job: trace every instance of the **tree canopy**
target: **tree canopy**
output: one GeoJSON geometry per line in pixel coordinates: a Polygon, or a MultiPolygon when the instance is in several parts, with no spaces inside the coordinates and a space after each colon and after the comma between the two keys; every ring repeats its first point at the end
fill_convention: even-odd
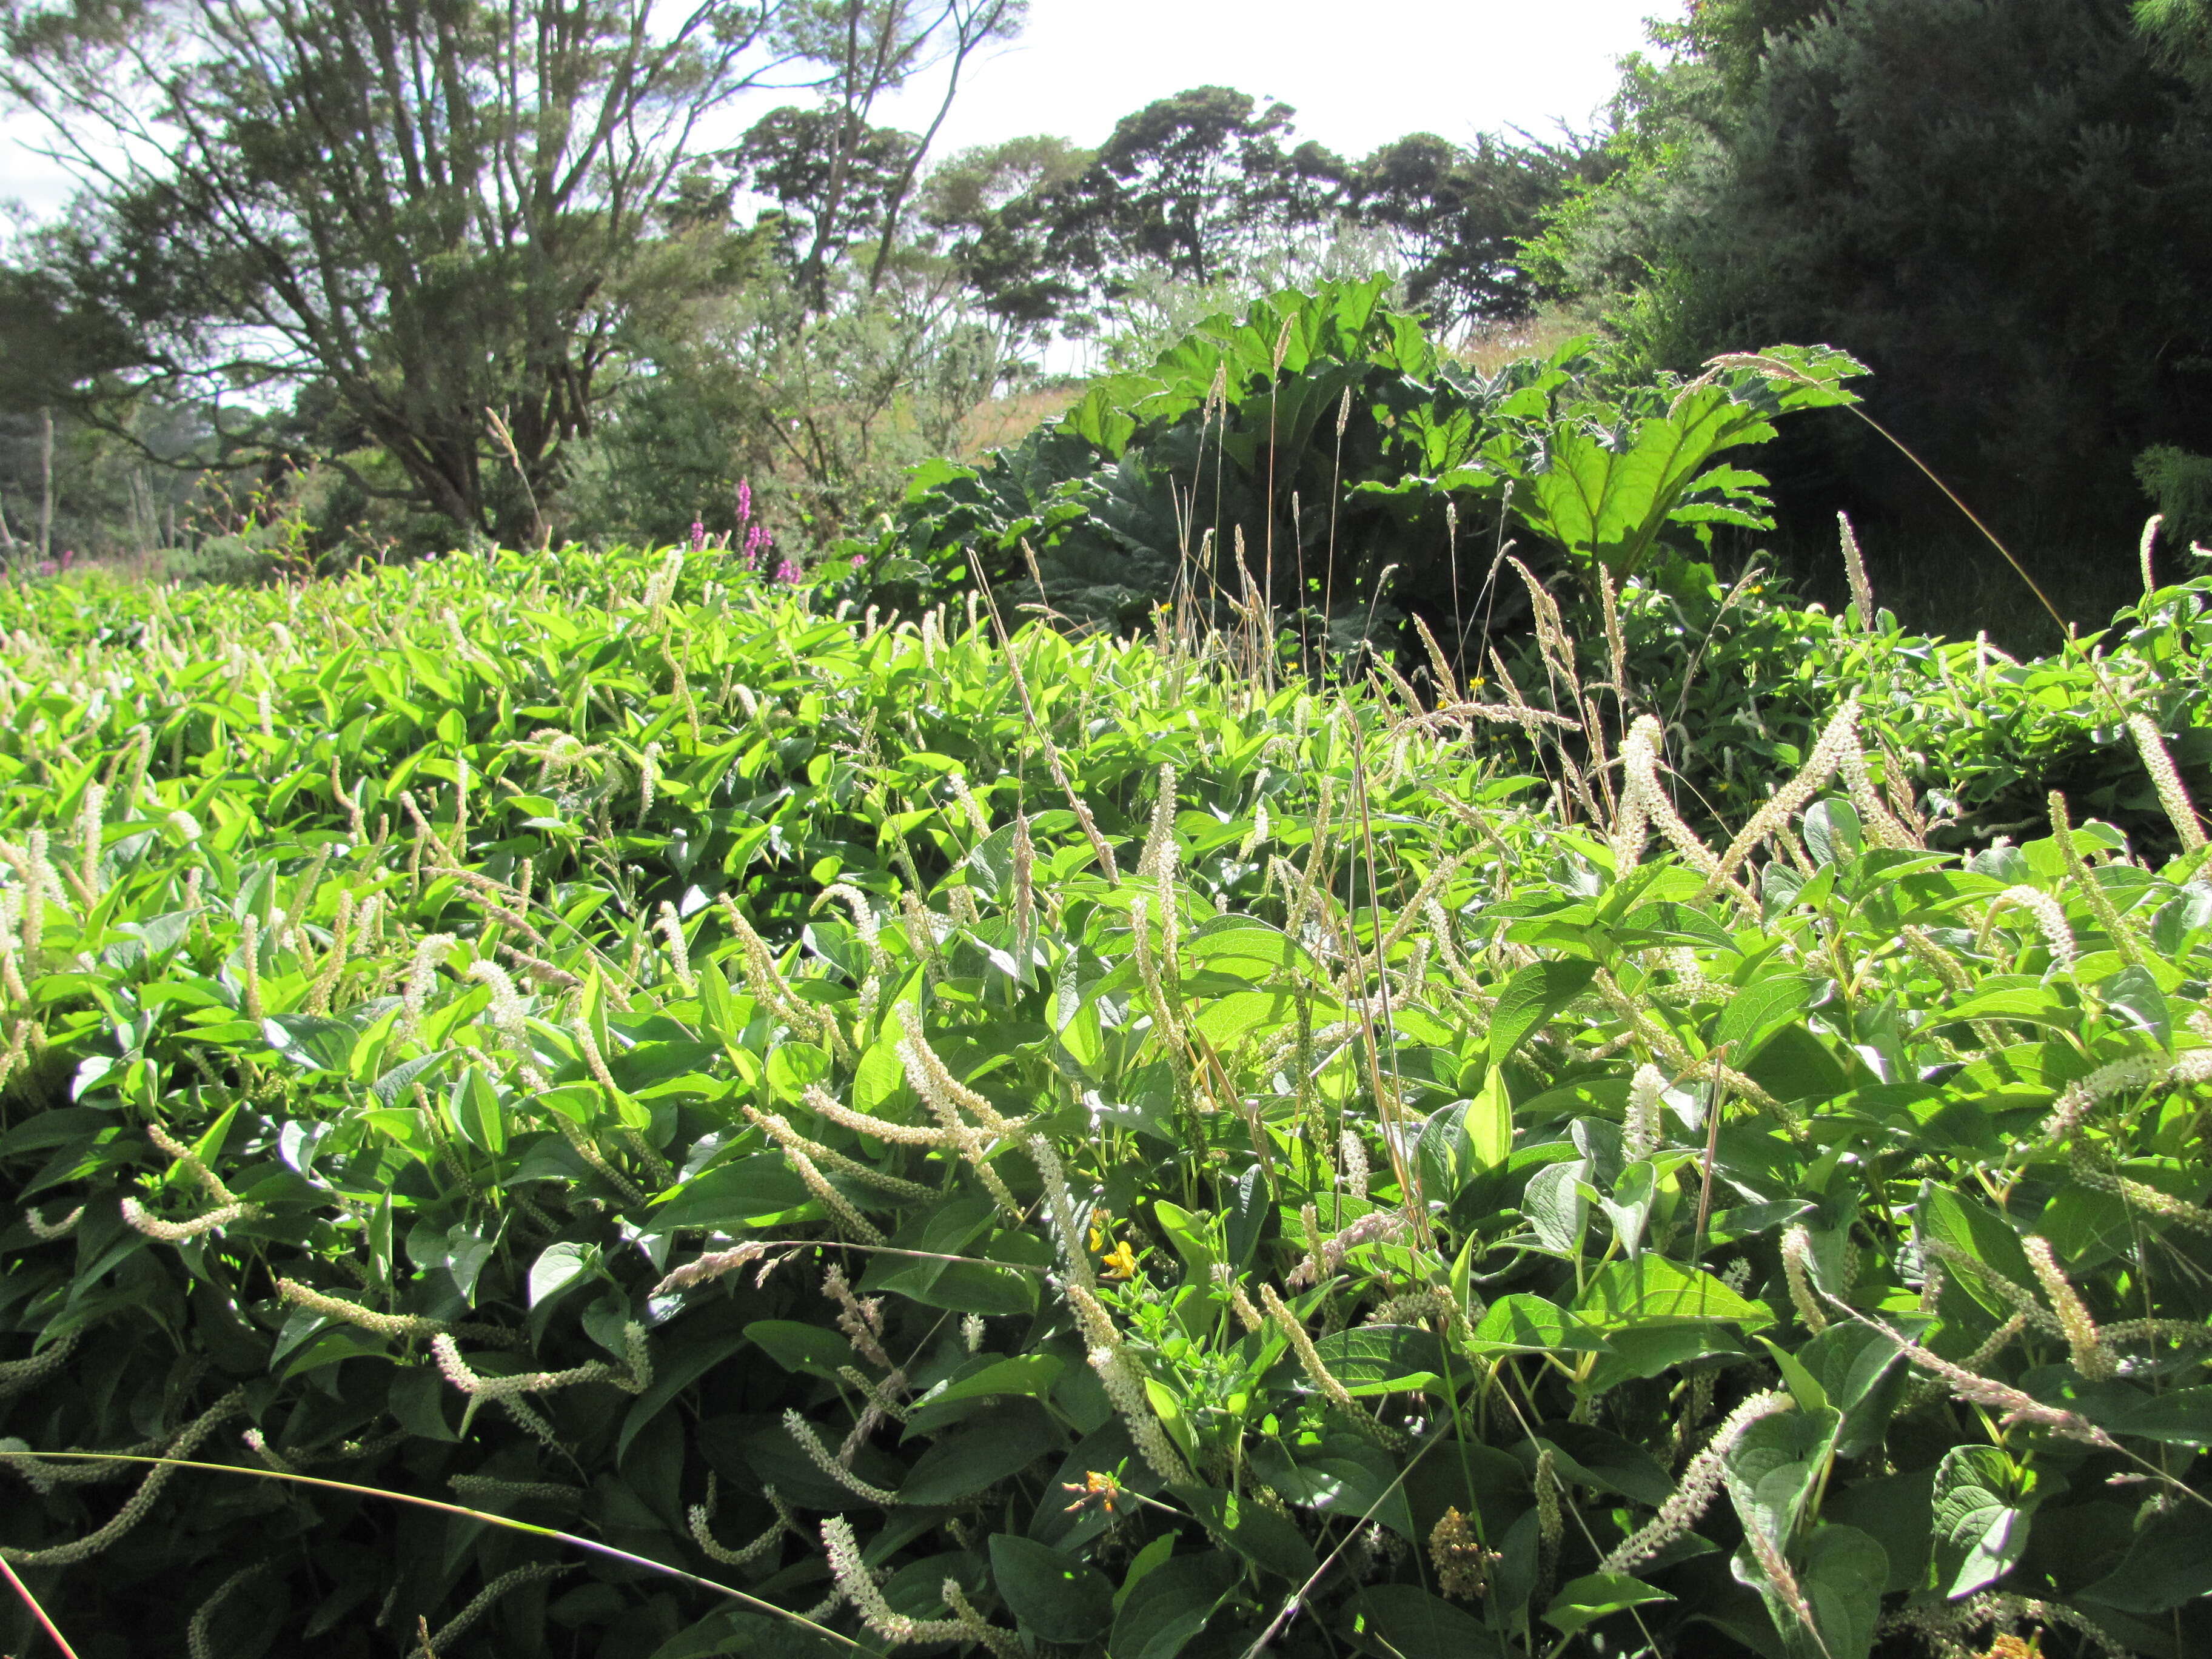
{"type": "MultiPolygon", "coordinates": [[[[2141,510],[2130,463],[2148,444],[2202,448],[2212,416],[2212,331],[2203,301],[2203,273],[2212,267],[2212,131],[2204,97],[2136,27],[2126,0],[1861,0],[1817,7],[1776,0],[1717,1],[1662,38],[1673,58],[1629,66],[1613,147],[1620,171],[1557,208],[1531,261],[1540,279],[1580,299],[1659,365],[1692,372],[1706,356],[1753,338],[1822,339],[1848,349],[1874,368],[1867,404],[2003,532],[2066,562],[2086,540],[2125,549],[2141,510]]],[[[1851,422],[1797,455],[1798,501],[1875,512],[1924,528],[1956,514],[1911,468],[1851,422]]]]}
{"type": "Polygon", "coordinates": [[[1525,316],[1538,301],[1516,244],[1592,161],[1585,146],[1483,139],[1469,149],[1418,133],[1355,161],[1297,137],[1292,109],[1222,86],[1197,87],[1132,112],[1095,150],[1038,134],[936,161],[933,145],[971,58],[1019,30],[1025,0],[617,0],[590,9],[404,0],[0,0],[0,94],[38,116],[83,188],[64,219],[19,239],[0,310],[0,348],[35,340],[8,394],[40,422],[50,408],[144,465],[239,471],[260,526],[310,521],[321,544],[369,525],[378,545],[447,546],[459,535],[530,542],[586,528],[623,535],[732,525],[738,484],[757,477],[817,544],[897,498],[896,465],[966,444],[969,415],[1022,378],[1048,337],[1119,331],[1141,356],[1144,307],[1217,307],[1229,290],[1390,267],[1438,325],[1525,316]],[[885,95],[931,75],[940,95],[916,131],[878,121],[885,95]],[[195,444],[143,441],[155,408],[191,410],[195,444]]]}
{"type": "Polygon", "coordinates": [[[120,9],[96,0],[19,0],[4,13],[5,90],[46,120],[52,145],[86,186],[69,221],[44,235],[46,264],[64,276],[78,306],[139,343],[132,388],[212,398],[317,386],[323,423],[340,441],[317,454],[367,495],[412,498],[467,528],[511,537],[537,530],[540,502],[559,488],[562,447],[588,434],[621,366],[625,333],[728,267],[697,173],[702,138],[721,112],[757,88],[827,85],[832,112],[793,112],[784,126],[832,125],[779,145],[773,117],[748,158],[780,191],[817,196],[806,257],[818,263],[855,225],[877,228],[919,166],[918,143],[902,135],[856,168],[851,113],[885,89],[1019,21],[1016,0],[949,0],[936,12],[898,0],[619,0],[579,9],[549,3],[416,5],[406,0],[158,1],[120,9]],[[373,448],[385,471],[349,459],[348,442],[373,448]],[[808,186],[809,157],[818,152],[823,179],[808,186]]]}

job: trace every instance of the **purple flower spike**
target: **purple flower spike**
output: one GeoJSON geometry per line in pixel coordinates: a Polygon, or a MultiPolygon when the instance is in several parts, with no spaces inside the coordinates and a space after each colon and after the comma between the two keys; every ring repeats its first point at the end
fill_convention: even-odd
{"type": "Polygon", "coordinates": [[[750,521],[751,515],[751,495],[749,481],[741,481],[738,488],[737,497],[737,520],[739,526],[744,526],[750,521]]]}
{"type": "Polygon", "coordinates": [[[800,579],[800,574],[797,567],[787,559],[780,562],[775,572],[775,580],[786,585],[797,585],[800,579]]]}
{"type": "Polygon", "coordinates": [[[696,554],[703,546],[707,538],[705,528],[702,520],[695,520],[690,530],[690,550],[696,554]]]}

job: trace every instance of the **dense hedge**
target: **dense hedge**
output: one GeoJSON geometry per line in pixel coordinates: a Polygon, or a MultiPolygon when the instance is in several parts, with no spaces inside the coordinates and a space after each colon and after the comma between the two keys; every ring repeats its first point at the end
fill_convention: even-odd
{"type": "Polygon", "coordinates": [[[684,1569],[695,1580],[373,1496],[215,1473],[15,1458],[0,1547],[83,1653],[295,1651],[677,1656],[927,1647],[1123,1656],[1380,1655],[1961,1652],[2040,1629],[2043,1652],[2193,1653],[2212,1640],[2203,1470],[2212,1271],[2203,1109],[2212,900],[2197,851],[2154,866],[2110,826],[2065,817],[1972,857],[1923,848],[1925,799],[1839,698],[1739,847],[1699,840],[1674,812],[1635,686],[1572,695],[1605,761],[1547,778],[1495,763],[1496,688],[1424,708],[1382,690],[1310,693],[1237,644],[1083,642],[934,616],[888,629],[728,589],[710,554],[446,561],[347,584],[240,594],[50,585],[4,599],[1,1170],[14,1210],[0,1252],[0,1428],[18,1449],[155,1453],[352,1481],[518,1518],[684,1569]]]}

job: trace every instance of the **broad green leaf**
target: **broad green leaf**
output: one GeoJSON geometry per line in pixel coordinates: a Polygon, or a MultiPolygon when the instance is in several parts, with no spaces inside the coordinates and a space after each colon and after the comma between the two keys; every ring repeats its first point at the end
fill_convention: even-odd
{"type": "Polygon", "coordinates": [[[2080,1006],[2057,987],[2023,976],[2008,976],[2008,982],[1987,983],[1954,1003],[1945,1018],[1957,1020],[1996,1018],[2053,1026],[2063,1030],[2078,1029],[2084,1015],[2080,1006]]]}
{"type": "Polygon", "coordinates": [[[824,1081],[830,1074],[830,1057],[822,1048],[811,1043],[787,1040],[776,1045],[768,1055],[766,1073],[770,1088],[779,1102],[787,1105],[797,1104],[807,1086],[824,1081]]]}
{"type": "Polygon", "coordinates": [[[1998,1449],[1983,1444],[1954,1447],[1939,1463],[1933,1490],[1933,1512],[1938,1586],[1951,1599],[1961,1598],[1996,1581],[2017,1564],[2027,1544],[2033,1504],[2017,1501],[2020,1477],[2010,1459],[1998,1449]]]}
{"type": "Polygon", "coordinates": [[[1318,1557],[1300,1528],[1286,1516],[1249,1497],[1196,1485],[1176,1485],[1169,1488],[1213,1534],[1255,1565],[1295,1584],[1304,1583],[1318,1568],[1318,1557]]]}
{"type": "Polygon", "coordinates": [[[750,1224],[799,1209],[811,1201],[811,1194],[779,1153],[759,1153],[710,1169],[673,1191],[652,1211],[653,1225],[665,1231],[690,1228],[738,1231],[750,1224]]]}
{"type": "Polygon", "coordinates": [[[1501,992],[1492,1014],[1489,1038],[1489,1053],[1492,1068],[1497,1067],[1551,1018],[1583,993],[1595,975],[1595,963],[1578,961],[1546,961],[1534,963],[1516,972],[1501,992]]]}
{"type": "Polygon", "coordinates": [[[1142,1547],[1133,1559],[1124,1576],[1122,1585],[1114,1593],[1113,1609],[1116,1616],[1139,1583],[1153,1571],[1165,1563],[1171,1554],[1177,1538],[1174,1533],[1163,1533],[1142,1547]]]}
{"type": "Polygon", "coordinates": [[[2076,1592],[2077,1599],[2095,1607],[2101,1605],[2145,1616],[2162,1615],[2212,1593],[2212,1528],[2204,1526],[2201,1516],[2177,1505],[2151,1516],[2136,1534],[2120,1565],[2105,1577],[2076,1592]]]}
{"type": "Polygon", "coordinates": [[[2101,981],[2096,988],[2098,995],[2111,1007],[2121,1012],[2142,1032],[2162,1047],[2171,1046],[2172,1018],[2166,999],[2155,976],[2146,968],[2130,965],[2101,981]]]}
{"type": "Polygon", "coordinates": [[[489,1262],[496,1247],[496,1237],[485,1237],[465,1224],[456,1224],[445,1234],[442,1261],[465,1299],[473,1304],[477,1285],[483,1269],[489,1262]]]}
{"type": "Polygon", "coordinates": [[[1267,1484],[1292,1503],[1316,1510],[1334,1519],[1354,1522],[1369,1516],[1403,1537],[1419,1542],[1394,1457],[1379,1448],[1352,1437],[1335,1437],[1316,1450],[1295,1461],[1279,1441],[1267,1441],[1252,1452],[1252,1467],[1267,1484]]]}
{"type": "Polygon", "coordinates": [[[1568,1637],[1600,1619],[1627,1608],[1674,1599],[1669,1593],[1628,1575],[1599,1573],[1575,1578],[1561,1587],[1541,1617],[1568,1637]]]}
{"type": "Polygon", "coordinates": [[[1550,1447],[1562,1479],[1571,1483],[1591,1485],[1654,1507],[1664,1503],[1676,1484],[1668,1469],[1649,1453],[1630,1441],[1594,1425],[1568,1422],[1555,1422],[1539,1425],[1534,1440],[1523,1444],[1518,1454],[1534,1472],[1537,1447],[1550,1447]]]}
{"type": "Polygon", "coordinates": [[[505,1152],[507,1141],[507,1118],[493,1085],[479,1066],[469,1066],[460,1072],[448,1092],[447,1115],[454,1131],[467,1143],[495,1157],[505,1152]]]}
{"type": "Polygon", "coordinates": [[[841,1369],[858,1364],[850,1342],[836,1331],[796,1321],[756,1321],[744,1327],[743,1334],[785,1370],[836,1382],[841,1369]]]}
{"type": "Polygon", "coordinates": [[[1806,1508],[1830,1462],[1841,1415],[1831,1408],[1799,1409],[1761,1418],[1745,1429],[1725,1457],[1731,1492],[1746,1528],[1759,1527],[1778,1548],[1786,1549],[1806,1517],[1806,1508]]]}
{"type": "Polygon", "coordinates": [[[2203,1447],[2212,1444],[2212,1386],[2196,1385],[2171,1389],[2124,1411],[2100,1414],[2099,1422],[2113,1432],[2167,1443],[2203,1447]]]}
{"type": "Polygon", "coordinates": [[[263,1035],[271,1048],[295,1067],[309,1072],[346,1072],[360,1034],[358,1029],[349,1021],[303,1013],[273,1015],[263,1022],[263,1035]]]}
{"type": "Polygon", "coordinates": [[[1154,1217],[1188,1270],[1193,1283],[1207,1283],[1212,1267],[1218,1259],[1211,1243],[1206,1222],[1181,1206],[1162,1199],[1153,1204],[1154,1217]]]}
{"type": "Polygon", "coordinates": [[[1647,1254],[1632,1261],[1617,1260],[1606,1264],[1591,1276],[1574,1310],[1591,1326],[1602,1333],[1663,1320],[1726,1321],[1751,1328],[1773,1323],[1773,1314],[1765,1304],[1746,1299],[1711,1273],[1685,1267],[1667,1258],[1647,1254]]]}
{"type": "Polygon", "coordinates": [[[1613,1195],[1599,1194],[1599,1204],[1613,1226],[1616,1243],[1632,1261],[1642,1255],[1644,1232],[1656,1195],[1656,1174],[1653,1165],[1646,1160],[1627,1165],[1615,1182],[1613,1195]]]}
{"type": "Polygon", "coordinates": [[[1215,1049],[1228,1054],[1242,1043],[1261,1038],[1297,1019],[1297,1000],[1286,992],[1240,991],[1211,1000],[1200,1011],[1194,1023],[1194,1028],[1215,1049]]]}
{"type": "Polygon", "coordinates": [[[1829,1522],[1852,1526],[1871,1535],[1888,1556],[1890,1571],[1885,1589],[1891,1593],[1924,1590],[1929,1574],[1931,1553],[1932,1486],[1936,1471],[1933,1465],[1905,1474],[1833,1482],[1822,1499],[1821,1516],[1829,1522]]]}
{"type": "MultiPolygon", "coordinates": [[[[1917,1228],[1972,1260],[1985,1265],[2014,1285],[2033,1285],[2035,1277],[2014,1229],[1979,1201],[1958,1192],[1948,1184],[1930,1180],[1923,1183],[1915,1208],[1917,1228]]],[[[1944,1264],[1945,1277],[2000,1322],[2015,1312],[2013,1304],[1983,1275],[1968,1267],[1944,1264]]]]}
{"type": "Polygon", "coordinates": [[[1470,1352],[1480,1356],[1512,1352],[1544,1352],[1556,1350],[1603,1352],[1607,1348],[1606,1338],[1577,1316],[1541,1297],[1522,1291],[1504,1296],[1491,1304],[1476,1325],[1468,1345],[1470,1352]]]}
{"type": "Polygon", "coordinates": [[[1725,1048],[1729,1062],[1741,1070],[1774,1033],[1797,1018],[1810,1006],[1814,994],[1812,983],[1802,975],[1787,975],[1760,978],[1730,998],[1723,1011],[1711,1039],[1715,1050],[1725,1048]]]}
{"type": "Polygon", "coordinates": [[[1742,1336],[1731,1326],[1698,1322],[1673,1322],[1613,1331],[1606,1337],[1607,1350],[1589,1375],[1586,1387],[1590,1395],[1601,1394],[1627,1380],[1656,1376],[1671,1368],[1701,1359],[1746,1357],[1747,1351],[1742,1336]]]}
{"type": "Polygon", "coordinates": [[[652,1384],[629,1406],[617,1441],[616,1459],[620,1462],[636,1437],[684,1389],[741,1350],[744,1338],[738,1333],[726,1333],[681,1343],[672,1353],[665,1352],[655,1357],[652,1384]]]}
{"type": "Polygon", "coordinates": [[[1693,907],[1672,901],[1662,900],[1637,907],[1620,920],[1616,938],[1622,945],[1633,948],[1665,945],[1686,945],[1723,951],[1734,949],[1734,937],[1704,912],[1693,907]]]}
{"type": "Polygon", "coordinates": [[[1822,866],[1840,866],[1856,857],[1863,846],[1863,829],[1856,810],[1847,799],[1832,797],[1816,803],[1804,816],[1805,842],[1815,862],[1822,866]]]}
{"type": "Polygon", "coordinates": [[[1048,1397],[1053,1384],[1066,1369],[1066,1363],[1056,1356],[1042,1352],[996,1360],[926,1394],[914,1404],[915,1412],[968,1400],[1006,1395],[1021,1395],[1041,1399],[1048,1397]]]}
{"type": "Polygon", "coordinates": [[[1011,1533],[993,1533],[988,1544],[993,1580],[1021,1627],[1047,1641],[1075,1644],[1086,1642],[1103,1632],[1113,1620],[1113,1586],[1094,1568],[1047,1546],[1011,1533]]]}
{"type": "Polygon", "coordinates": [[[1000,1315],[1029,1313],[1037,1306],[1043,1271],[1053,1260],[1053,1247],[1038,1235],[1008,1231],[995,1236],[969,1259],[942,1263],[927,1261],[892,1267],[875,1285],[900,1292],[925,1305],[956,1312],[1000,1315]]]}
{"type": "Polygon", "coordinates": [[[1339,1618],[1338,1633],[1357,1644],[1360,1651],[1382,1659],[1495,1659],[1504,1651],[1489,1629],[1469,1613],[1414,1583],[1383,1583],[1363,1587],[1339,1618]]]}
{"type": "Polygon", "coordinates": [[[1555,1254],[1571,1256],[1579,1254],[1589,1206],[1589,1159],[1581,1158],[1545,1166],[1529,1178],[1520,1206],[1543,1248],[1555,1254]]]}
{"type": "Polygon", "coordinates": [[[1117,1613],[1107,1645],[1112,1659],[1174,1659],[1203,1630],[1243,1572],[1234,1556],[1218,1549],[1168,1559],[1137,1583],[1117,1613]]]}
{"type": "Polygon", "coordinates": [[[1447,1367],[1441,1345],[1434,1334],[1422,1327],[1398,1325],[1360,1325],[1321,1339],[1314,1345],[1328,1370],[1356,1397],[1426,1388],[1441,1382],[1447,1367]]]}
{"type": "Polygon", "coordinates": [[[1820,1638],[1817,1648],[1830,1659],[1867,1659],[1881,1613],[1881,1599],[1888,1577],[1888,1558],[1881,1545],[1867,1533],[1844,1525],[1825,1524],[1814,1533],[1808,1546],[1799,1577],[1802,1590],[1813,1608],[1820,1638]]]}
{"type": "Polygon", "coordinates": [[[913,1505],[943,1504],[967,1498],[1028,1468],[1031,1462],[1062,1444],[1059,1433],[1040,1409],[1024,1401],[1018,1411],[1011,1404],[986,1425],[957,1428],[940,1436],[923,1452],[898,1488],[900,1503],[913,1505]]]}
{"type": "Polygon", "coordinates": [[[1492,1063],[1477,1095],[1468,1103],[1462,1122],[1466,1139],[1478,1171],[1498,1167],[1505,1162],[1511,1151],[1513,1137],[1513,1105],[1504,1083],[1503,1067],[1492,1063]]]}
{"type": "Polygon", "coordinates": [[[1838,1320],[1796,1351],[1794,1360],[1819,1383],[1823,1402],[1844,1414],[1838,1441],[1838,1455],[1847,1457],[1860,1456],[1879,1442],[1890,1414],[1902,1398],[1908,1369],[1893,1340],[1860,1322],[1838,1320]]]}
{"type": "Polygon", "coordinates": [[[557,1241],[543,1249],[528,1272],[526,1285],[528,1304],[532,1309],[566,1291],[596,1270],[600,1253],[598,1246],[577,1242],[557,1241]]]}

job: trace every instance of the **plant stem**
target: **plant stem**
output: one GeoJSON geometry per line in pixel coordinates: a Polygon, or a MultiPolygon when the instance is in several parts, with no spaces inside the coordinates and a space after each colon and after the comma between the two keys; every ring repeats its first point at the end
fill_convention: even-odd
{"type": "Polygon", "coordinates": [[[33,1617],[66,1659],[79,1659],[76,1651],[51,1619],[35,1596],[3,1556],[0,1556],[0,1574],[4,1574],[8,1581],[28,1607],[33,1617]]]}

